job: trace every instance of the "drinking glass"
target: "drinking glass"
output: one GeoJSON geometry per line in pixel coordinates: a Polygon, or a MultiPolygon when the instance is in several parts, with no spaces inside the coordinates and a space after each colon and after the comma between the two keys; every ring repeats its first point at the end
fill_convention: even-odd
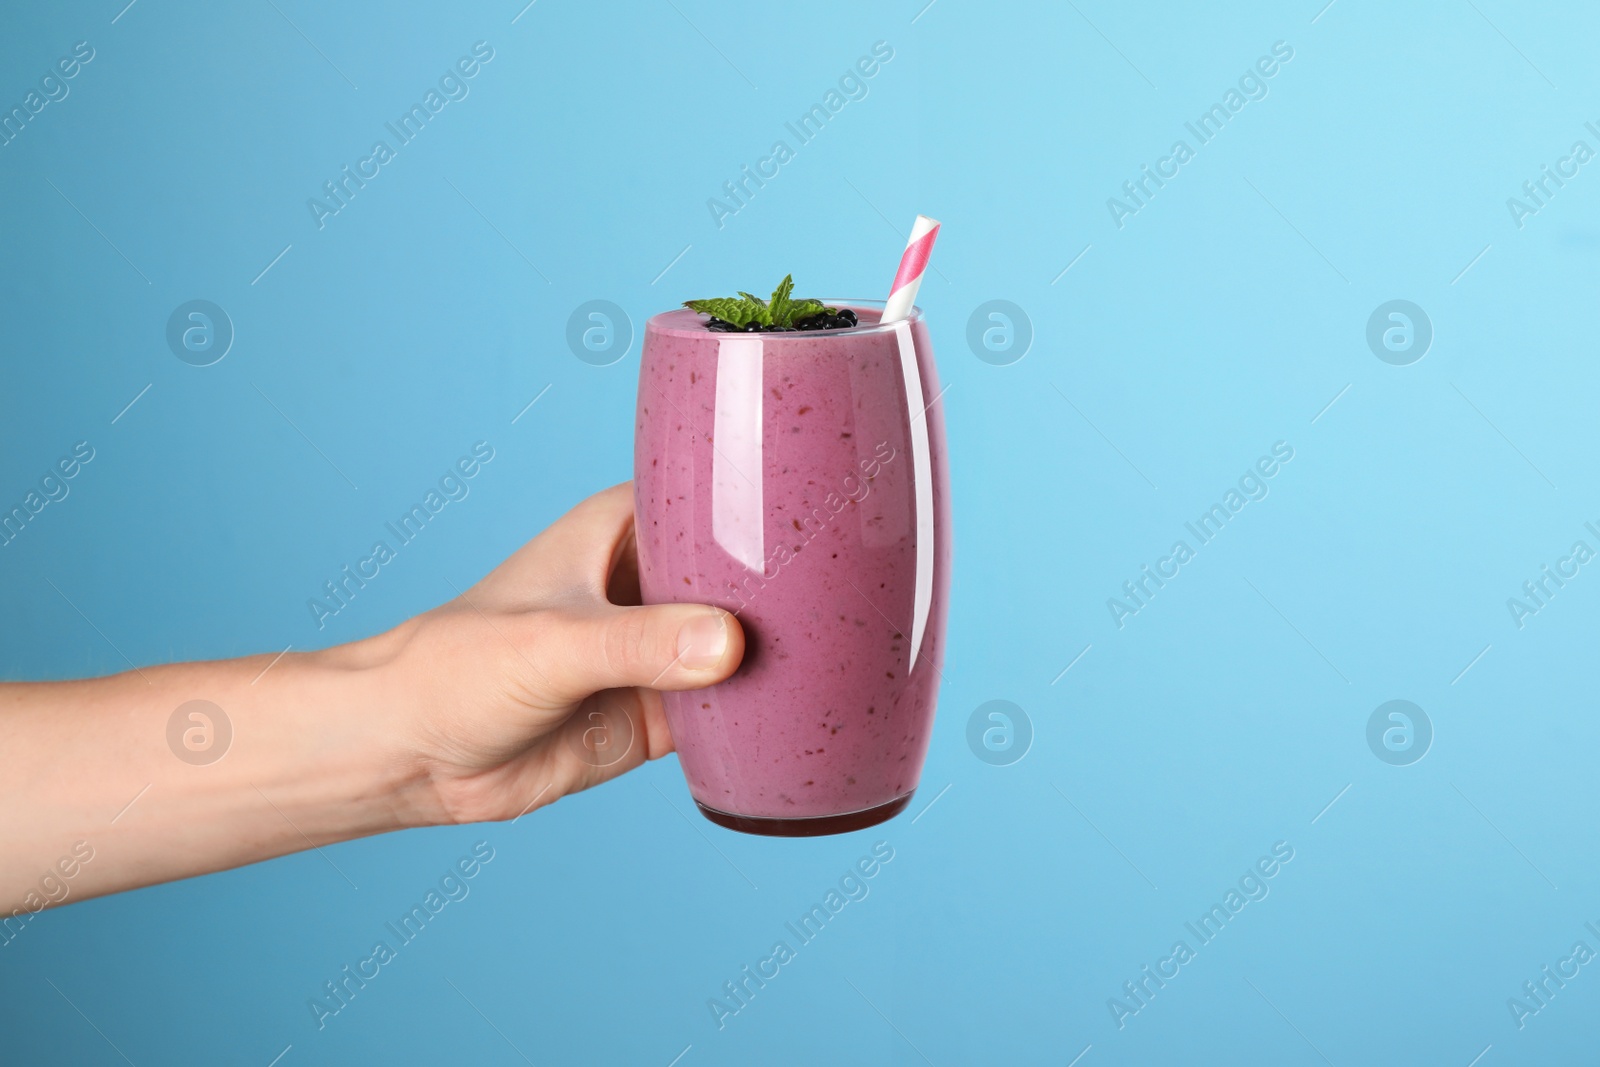
{"type": "Polygon", "coordinates": [[[691,793],[705,817],[732,830],[778,836],[808,836],[852,831],[887,820],[905,808],[916,788],[931,735],[944,646],[951,550],[945,438],[933,350],[920,309],[901,321],[881,324],[882,302],[832,301],[855,310],[860,324],[850,329],[754,333],[710,331],[699,314],[683,309],[656,315],[647,323],[642,352],[635,442],[635,508],[643,601],[709,603],[735,613],[745,632],[743,664],[729,680],[703,690],[663,693],[666,714],[691,793]]]}

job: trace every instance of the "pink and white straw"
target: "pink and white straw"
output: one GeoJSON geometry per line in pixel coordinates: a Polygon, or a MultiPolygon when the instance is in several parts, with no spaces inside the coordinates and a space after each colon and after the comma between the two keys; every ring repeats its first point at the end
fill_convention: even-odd
{"type": "Polygon", "coordinates": [[[907,318],[912,310],[919,286],[928,263],[940,226],[939,221],[918,214],[901,260],[881,321],[886,323],[907,318]]]}

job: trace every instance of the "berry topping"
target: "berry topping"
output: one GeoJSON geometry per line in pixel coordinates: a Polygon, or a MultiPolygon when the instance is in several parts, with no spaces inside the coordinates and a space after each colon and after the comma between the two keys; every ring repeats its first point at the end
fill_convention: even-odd
{"type": "Polygon", "coordinates": [[[743,291],[738,297],[687,301],[684,306],[708,316],[707,329],[713,332],[793,332],[850,328],[859,324],[855,312],[847,308],[831,308],[814,299],[792,299],[792,276],[786,276],[767,302],[743,291]]]}

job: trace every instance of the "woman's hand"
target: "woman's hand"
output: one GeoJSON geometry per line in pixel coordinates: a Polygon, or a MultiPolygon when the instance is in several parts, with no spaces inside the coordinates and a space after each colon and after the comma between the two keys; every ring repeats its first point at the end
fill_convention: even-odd
{"type": "Polygon", "coordinates": [[[464,822],[512,818],[665,755],[674,748],[657,690],[695,689],[724,680],[736,669],[743,653],[743,632],[730,613],[693,604],[640,607],[631,482],[590,497],[531,541],[475,586],[377,641],[397,646],[387,670],[404,714],[397,727],[437,798],[439,821],[464,822]]]}

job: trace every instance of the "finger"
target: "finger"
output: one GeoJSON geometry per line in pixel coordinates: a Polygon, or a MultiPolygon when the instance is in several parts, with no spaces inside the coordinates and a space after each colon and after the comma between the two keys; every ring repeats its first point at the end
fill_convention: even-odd
{"type": "Polygon", "coordinates": [[[642,603],[641,583],[637,551],[637,532],[635,527],[630,527],[628,532],[619,544],[613,557],[613,566],[607,580],[606,595],[610,603],[623,606],[635,606],[642,603]]]}
{"type": "Polygon", "coordinates": [[[672,751],[672,739],[666,723],[660,692],[637,688],[601,691],[583,700],[574,714],[563,727],[555,751],[566,776],[566,792],[576,791],[620,775],[672,751]]]}
{"type": "Polygon", "coordinates": [[[579,591],[604,597],[607,579],[616,567],[633,527],[633,482],[624,482],[586,498],[515,552],[471,590],[477,603],[503,610],[523,610],[550,596],[579,591]]]}
{"type": "Polygon", "coordinates": [[[715,608],[686,603],[635,607],[613,607],[589,614],[569,617],[547,630],[547,642],[540,650],[544,673],[556,699],[575,701],[600,690],[633,687],[673,690],[697,689],[724,680],[737,668],[744,651],[744,633],[732,615],[715,608]]]}
{"type": "MultiPolygon", "coordinates": [[[[637,688],[601,692],[583,700],[549,743],[515,756],[505,765],[502,783],[496,790],[495,817],[515,819],[570,795],[616,777],[674,751],[659,692],[637,688]]],[[[457,821],[484,816],[475,811],[457,821]]]]}

